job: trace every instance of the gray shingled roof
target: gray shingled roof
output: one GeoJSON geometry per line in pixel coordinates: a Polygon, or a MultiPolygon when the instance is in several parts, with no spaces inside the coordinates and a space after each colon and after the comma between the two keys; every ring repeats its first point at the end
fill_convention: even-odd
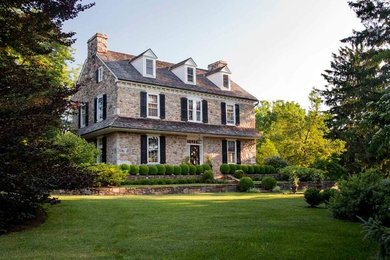
{"type": "Polygon", "coordinates": [[[109,128],[119,128],[135,130],[151,130],[159,132],[180,133],[202,134],[216,136],[227,136],[247,138],[260,138],[261,136],[255,128],[244,128],[235,126],[217,125],[203,124],[188,122],[172,121],[138,118],[117,117],[115,118],[111,118],[84,128],[79,130],[79,134],[82,135],[90,134],[96,131],[109,128]]]}
{"type": "Polygon", "coordinates": [[[116,76],[118,79],[122,80],[155,85],[186,90],[231,97],[243,98],[250,100],[257,101],[257,98],[250,94],[234,82],[231,80],[231,90],[229,91],[220,89],[216,85],[206,78],[206,74],[210,71],[201,69],[196,69],[197,79],[197,85],[186,84],[177,77],[170,69],[174,64],[157,60],[156,78],[143,77],[133,66],[129,61],[135,56],[111,51],[108,51],[104,53],[98,53],[99,56],[116,76]]]}

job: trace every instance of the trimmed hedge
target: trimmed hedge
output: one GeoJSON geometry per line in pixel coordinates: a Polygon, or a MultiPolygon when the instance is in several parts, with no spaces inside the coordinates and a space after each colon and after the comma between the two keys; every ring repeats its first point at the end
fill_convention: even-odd
{"type": "Polygon", "coordinates": [[[174,168],[174,175],[181,175],[182,171],[182,168],[179,166],[173,166],[174,168]]]}
{"type": "Polygon", "coordinates": [[[154,165],[148,165],[149,169],[149,175],[157,175],[158,171],[158,168],[154,165]]]}
{"type": "Polygon", "coordinates": [[[184,175],[188,175],[190,172],[190,168],[188,164],[181,164],[180,166],[182,170],[182,174],[184,175]]]}
{"type": "Polygon", "coordinates": [[[191,175],[195,175],[197,170],[195,165],[189,165],[189,172],[191,175]]]}
{"type": "Polygon", "coordinates": [[[121,170],[128,173],[130,172],[130,165],[126,164],[122,164],[118,167],[120,167],[120,171],[121,170]]]}
{"type": "Polygon", "coordinates": [[[248,191],[252,188],[254,188],[254,183],[250,177],[243,177],[240,179],[239,186],[239,190],[244,192],[248,191]]]}
{"type": "Polygon", "coordinates": [[[229,164],[222,164],[220,167],[220,171],[222,174],[226,174],[230,173],[230,168],[229,164]]]}
{"type": "Polygon", "coordinates": [[[204,172],[204,167],[203,169],[202,165],[196,165],[196,174],[200,175],[201,174],[204,172]]]}
{"type": "Polygon", "coordinates": [[[245,176],[244,172],[241,170],[236,170],[234,174],[234,177],[238,179],[240,179],[245,176]]]}
{"type": "Polygon", "coordinates": [[[277,182],[275,178],[269,177],[264,177],[261,182],[261,186],[265,189],[267,190],[271,190],[276,186],[277,182]]]}
{"type": "Polygon", "coordinates": [[[165,165],[166,171],[166,175],[170,175],[174,174],[174,169],[173,165],[167,165],[169,164],[165,165]]]}
{"type": "Polygon", "coordinates": [[[241,170],[246,174],[272,174],[276,173],[276,171],[274,167],[269,165],[253,165],[227,164],[222,164],[220,167],[220,172],[223,174],[234,174],[236,170],[241,170]]]}
{"type": "Polygon", "coordinates": [[[156,174],[161,175],[165,175],[166,171],[166,169],[164,165],[160,164],[156,165],[156,166],[158,170],[158,173],[156,174]]]}
{"type": "Polygon", "coordinates": [[[203,167],[203,171],[205,172],[211,170],[211,166],[208,164],[203,164],[202,167],[203,167]]]}
{"type": "Polygon", "coordinates": [[[148,175],[149,171],[149,167],[146,165],[140,165],[139,167],[139,171],[140,175],[148,175]]]}
{"type": "Polygon", "coordinates": [[[134,175],[139,174],[139,171],[140,169],[138,165],[130,165],[130,174],[134,175]]]}
{"type": "Polygon", "coordinates": [[[205,182],[209,182],[213,180],[214,180],[214,175],[212,171],[211,170],[207,170],[203,173],[202,180],[205,182]]]}

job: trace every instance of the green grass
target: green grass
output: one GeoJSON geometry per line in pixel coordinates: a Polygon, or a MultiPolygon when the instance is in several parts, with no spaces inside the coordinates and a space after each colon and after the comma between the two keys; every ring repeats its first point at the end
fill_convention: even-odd
{"type": "Polygon", "coordinates": [[[97,196],[61,196],[62,204],[49,207],[49,218],[42,226],[21,232],[0,236],[0,259],[51,259],[55,258],[143,259],[369,259],[374,253],[374,245],[363,242],[359,224],[332,219],[328,210],[324,208],[307,208],[302,195],[224,193],[216,194],[113,197],[97,196]]]}

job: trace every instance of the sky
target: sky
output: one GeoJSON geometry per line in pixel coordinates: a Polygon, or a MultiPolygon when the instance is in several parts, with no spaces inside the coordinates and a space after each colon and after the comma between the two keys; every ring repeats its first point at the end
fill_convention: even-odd
{"type": "MultiPolygon", "coordinates": [[[[345,0],[199,0],[193,1],[180,0],[95,0],[96,5],[82,13],[76,18],[64,24],[63,31],[73,31],[77,40],[73,47],[75,51],[75,61],[71,66],[76,66],[83,63],[87,55],[87,40],[97,32],[108,34],[108,50],[137,55],[149,48],[153,50],[160,60],[176,63],[189,57],[193,58],[199,68],[207,68],[208,64],[221,60],[227,61],[234,81],[260,100],[282,100],[295,101],[305,108],[309,106],[308,96],[312,88],[324,88],[325,83],[321,75],[324,70],[329,68],[332,55],[341,45],[340,40],[352,34],[352,30],[361,28],[360,22],[345,0]]],[[[83,4],[92,2],[83,0],[83,4]]]]}

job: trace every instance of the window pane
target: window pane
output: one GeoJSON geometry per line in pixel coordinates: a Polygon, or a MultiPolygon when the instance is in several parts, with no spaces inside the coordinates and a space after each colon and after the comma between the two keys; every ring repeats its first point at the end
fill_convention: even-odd
{"type": "Polygon", "coordinates": [[[152,72],[154,72],[153,65],[153,60],[149,59],[146,59],[146,74],[151,75],[155,74],[152,72]]]}
{"type": "Polygon", "coordinates": [[[157,95],[149,94],[148,97],[148,116],[151,116],[158,117],[158,97],[157,95]]]}
{"type": "Polygon", "coordinates": [[[81,121],[80,123],[81,127],[84,127],[86,123],[85,116],[86,118],[86,105],[83,105],[81,108],[81,121]]]}
{"type": "Polygon", "coordinates": [[[225,88],[229,88],[229,76],[227,75],[223,75],[223,85],[225,88]]]}
{"type": "Polygon", "coordinates": [[[188,116],[190,117],[187,119],[192,121],[193,119],[193,100],[188,100],[188,116]]]}
{"type": "Polygon", "coordinates": [[[187,68],[187,81],[189,82],[193,82],[194,80],[194,69],[192,68],[187,68]]]}
{"type": "Polygon", "coordinates": [[[228,141],[227,145],[228,147],[228,163],[236,163],[235,158],[235,141],[228,141]]]}
{"type": "Polygon", "coordinates": [[[98,109],[97,113],[98,111],[97,116],[98,120],[104,119],[103,118],[103,97],[99,97],[97,102],[98,104],[98,109]]]}
{"type": "Polygon", "coordinates": [[[158,161],[158,137],[149,137],[148,140],[148,162],[151,163],[157,163],[158,161]]]}
{"type": "Polygon", "coordinates": [[[201,103],[200,101],[196,101],[196,121],[201,121],[201,103]]]}
{"type": "Polygon", "coordinates": [[[230,124],[234,124],[234,106],[232,105],[228,105],[226,106],[227,112],[226,110],[227,123],[230,124]]]}

